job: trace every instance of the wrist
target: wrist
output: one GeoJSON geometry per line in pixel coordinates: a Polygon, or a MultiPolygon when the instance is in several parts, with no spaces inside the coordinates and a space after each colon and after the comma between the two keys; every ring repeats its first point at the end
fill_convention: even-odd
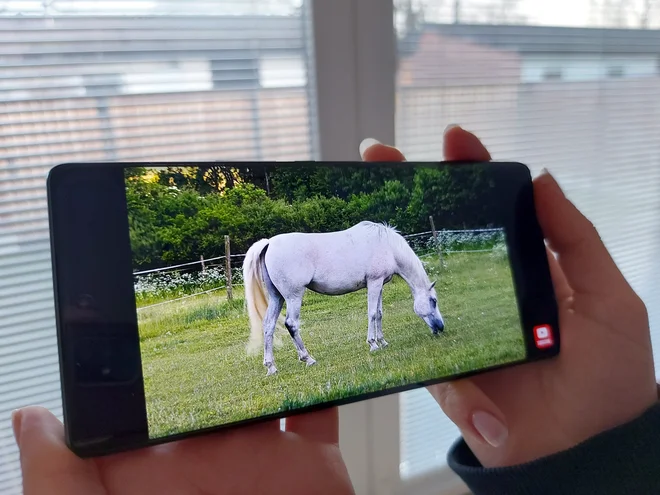
{"type": "Polygon", "coordinates": [[[484,467],[462,438],[451,449],[448,455],[448,464],[465,482],[475,495],[514,495],[571,493],[577,495],[597,493],[601,494],[636,493],[660,493],[660,479],[653,474],[660,459],[660,401],[655,404],[638,417],[627,423],[603,432],[571,448],[531,461],[505,467],[484,467]]]}
{"type": "Polygon", "coordinates": [[[660,402],[660,385],[653,381],[642,387],[637,387],[626,395],[626,399],[617,404],[610,403],[602,397],[591,403],[589,409],[579,408],[580,403],[563,402],[562,406],[553,407],[546,402],[528,403],[524,410],[519,402],[515,407],[504,409],[501,416],[508,429],[508,433],[504,441],[496,445],[489,441],[474,424],[472,429],[462,429],[463,436],[467,444],[483,466],[495,468],[524,464],[568,450],[603,433],[636,420],[660,402]]]}

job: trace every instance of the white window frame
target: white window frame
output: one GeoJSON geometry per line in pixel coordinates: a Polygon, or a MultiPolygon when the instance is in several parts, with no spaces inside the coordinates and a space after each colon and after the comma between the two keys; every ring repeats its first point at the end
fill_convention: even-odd
{"type": "MultiPolygon", "coordinates": [[[[315,77],[317,100],[319,155],[320,160],[347,161],[359,160],[359,145],[363,138],[371,137],[388,144],[395,144],[395,117],[397,56],[393,0],[312,0],[315,77]]],[[[397,495],[406,493],[442,495],[459,495],[466,492],[466,487],[454,473],[446,467],[402,482],[399,472],[400,447],[399,395],[390,395],[376,399],[352,404],[340,408],[340,446],[358,495],[397,495]]]]}

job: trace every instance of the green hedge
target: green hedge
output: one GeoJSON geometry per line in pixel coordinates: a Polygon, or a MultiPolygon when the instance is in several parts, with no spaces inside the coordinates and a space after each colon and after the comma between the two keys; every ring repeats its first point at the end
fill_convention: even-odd
{"type": "Polygon", "coordinates": [[[433,215],[437,229],[488,227],[488,212],[483,197],[492,192],[493,186],[480,171],[472,168],[412,168],[395,170],[387,169],[381,174],[373,169],[348,169],[341,173],[334,169],[281,169],[270,176],[270,196],[260,185],[245,178],[236,180],[230,187],[199,185],[199,177],[188,180],[184,174],[164,173],[151,182],[143,179],[144,170],[127,177],[127,196],[131,242],[134,255],[134,269],[147,269],[199,259],[200,255],[209,258],[224,254],[224,235],[230,235],[233,253],[243,253],[258,239],[289,231],[320,232],[344,229],[364,220],[387,222],[407,233],[429,230],[428,215],[433,215]]]}

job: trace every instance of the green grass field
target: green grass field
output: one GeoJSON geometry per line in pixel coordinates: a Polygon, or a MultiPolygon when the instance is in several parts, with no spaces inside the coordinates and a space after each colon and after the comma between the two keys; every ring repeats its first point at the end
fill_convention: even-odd
{"type": "Polygon", "coordinates": [[[445,268],[433,259],[426,268],[432,280],[437,280],[438,303],[446,324],[445,333],[435,338],[426,325],[412,310],[412,297],[406,284],[398,277],[385,287],[383,303],[383,331],[389,347],[370,354],[367,341],[366,291],[335,297],[318,295],[308,291],[303,302],[301,333],[307,348],[317,361],[317,366],[307,367],[298,361],[294,346],[286,332],[279,336],[275,354],[278,374],[267,378],[261,355],[247,355],[245,347],[249,334],[249,325],[240,290],[229,303],[224,293],[218,292],[141,310],[139,320],[146,397],[150,435],[156,437],[225,423],[329,400],[435,378],[522,359],[525,353],[508,261],[491,253],[459,253],[445,256],[445,268]]]}

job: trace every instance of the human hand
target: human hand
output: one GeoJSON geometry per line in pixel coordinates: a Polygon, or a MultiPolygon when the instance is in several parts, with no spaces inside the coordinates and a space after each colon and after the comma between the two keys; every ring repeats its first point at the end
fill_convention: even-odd
{"type": "Polygon", "coordinates": [[[140,495],[151,493],[162,495],[173,494],[243,494],[270,493],[305,494],[309,493],[350,494],[354,492],[338,447],[338,413],[336,408],[286,419],[286,432],[280,431],[278,421],[228,431],[95,459],[80,459],[65,446],[63,426],[49,411],[38,407],[27,407],[13,414],[13,426],[19,448],[23,479],[24,495],[140,495]]]}
{"type": "MultiPolygon", "coordinates": [[[[485,467],[505,467],[530,461],[570,448],[597,434],[632,420],[654,404],[658,399],[646,308],[619,271],[592,225],[565,196],[553,177],[546,173],[534,179],[535,204],[540,225],[551,250],[548,255],[559,311],[561,350],[557,358],[499,370],[452,382],[431,386],[429,390],[447,415],[459,428],[471,450],[485,467]]],[[[490,161],[490,154],[476,137],[458,127],[445,131],[444,152],[446,160],[490,161]]],[[[403,161],[403,155],[394,148],[366,141],[360,148],[366,161],[403,161]]]]}

